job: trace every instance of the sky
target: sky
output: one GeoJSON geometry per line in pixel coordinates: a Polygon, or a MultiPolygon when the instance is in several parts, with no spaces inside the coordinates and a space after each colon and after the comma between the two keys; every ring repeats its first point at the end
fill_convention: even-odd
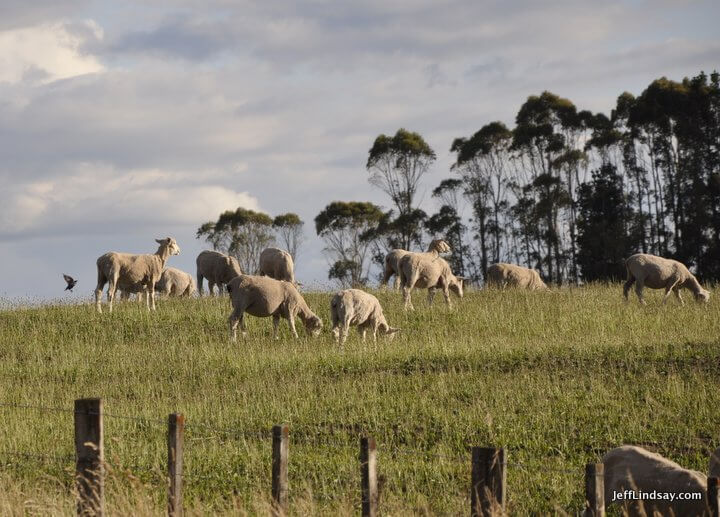
{"type": "Polygon", "coordinates": [[[437,154],[437,160],[424,179],[418,201],[429,214],[438,209],[429,192],[451,173],[453,138],[471,135],[489,121],[500,120],[512,127],[517,110],[528,97],[548,90],[573,101],[579,108],[608,113],[623,90],[638,94],[654,79],[664,76],[675,80],[720,68],[720,3],[715,0],[576,0],[458,1],[452,0],[340,1],[318,0],[258,2],[219,0],[126,0],[122,2],[79,0],[3,0],[0,4],[0,264],[5,272],[0,283],[0,300],[88,299],[96,285],[96,258],[107,251],[154,253],[156,237],[175,236],[182,251],[167,264],[194,273],[196,254],[209,246],[194,237],[199,225],[239,206],[275,215],[295,211],[305,222],[305,241],[296,260],[296,278],[307,286],[330,287],[322,241],[316,237],[313,219],[330,201],[370,201],[390,209],[389,198],[368,183],[367,154],[376,136],[403,128],[420,133],[437,154]],[[79,279],[75,294],[64,293],[63,272],[79,279]]]}

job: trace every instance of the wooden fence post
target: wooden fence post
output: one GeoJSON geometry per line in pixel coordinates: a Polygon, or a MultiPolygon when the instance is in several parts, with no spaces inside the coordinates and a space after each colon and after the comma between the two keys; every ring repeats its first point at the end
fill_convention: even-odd
{"type": "Polygon", "coordinates": [[[177,413],[169,414],[168,423],[168,476],[169,480],[168,495],[168,517],[181,517],[183,514],[183,497],[182,493],[183,485],[183,462],[184,434],[185,420],[184,415],[177,413]]]}
{"type": "Polygon", "coordinates": [[[104,454],[102,408],[102,401],[98,398],[75,400],[74,409],[74,420],[76,463],[76,486],[78,495],[77,512],[79,516],[102,516],[104,511],[104,454]]]}
{"type": "Polygon", "coordinates": [[[273,515],[285,515],[288,511],[288,467],[289,445],[289,427],[286,425],[277,425],[272,428],[272,502],[273,506],[272,511],[273,515]]]}
{"type": "Polygon", "coordinates": [[[507,456],[504,448],[492,448],[472,447],[471,494],[471,517],[503,515],[505,511],[506,477],[506,468],[507,456]]]}
{"type": "Polygon", "coordinates": [[[378,513],[378,492],[376,466],[376,443],[374,438],[370,437],[362,437],[360,443],[361,484],[362,498],[362,517],[376,517],[378,513]]]}
{"type": "Polygon", "coordinates": [[[594,464],[590,463],[586,464],[585,475],[585,506],[584,517],[605,517],[604,491],[604,464],[600,463],[594,464]]]}
{"type": "Polygon", "coordinates": [[[710,477],[707,481],[707,488],[708,502],[710,510],[710,517],[720,517],[720,478],[714,477],[710,477]]]}

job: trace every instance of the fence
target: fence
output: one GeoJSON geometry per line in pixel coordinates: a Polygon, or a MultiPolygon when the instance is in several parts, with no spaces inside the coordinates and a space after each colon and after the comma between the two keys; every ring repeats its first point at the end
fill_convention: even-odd
{"type": "MultiPolygon", "coordinates": [[[[0,407],[54,411],[71,411],[74,415],[74,440],[75,456],[48,456],[16,451],[4,451],[5,454],[63,461],[75,460],[75,484],[77,496],[77,514],[83,516],[102,516],[104,512],[104,490],[105,470],[103,417],[130,419],[165,424],[164,420],[106,414],[101,399],[76,399],[73,410],[14,404],[0,404],[0,407]]],[[[507,466],[524,466],[518,463],[509,463],[506,448],[471,447],[470,464],[471,479],[469,500],[471,517],[505,515],[507,484],[506,480],[507,466]]],[[[186,424],[183,414],[174,413],[169,415],[167,422],[167,509],[169,517],[178,517],[183,515],[184,439],[186,424]]],[[[263,438],[271,437],[272,443],[271,488],[272,514],[277,517],[287,514],[289,509],[288,469],[290,448],[290,430],[288,425],[275,425],[270,433],[249,433],[256,437],[263,438]]],[[[360,505],[362,516],[377,516],[380,508],[380,493],[377,474],[378,464],[376,440],[370,436],[361,436],[359,441],[360,505]]],[[[577,513],[585,517],[605,516],[604,493],[604,469],[602,463],[590,464],[585,467],[585,509],[577,513]]],[[[712,517],[720,517],[720,478],[709,478],[707,489],[708,502],[712,517]]],[[[212,427],[196,423],[194,427],[218,430],[212,427]]]]}

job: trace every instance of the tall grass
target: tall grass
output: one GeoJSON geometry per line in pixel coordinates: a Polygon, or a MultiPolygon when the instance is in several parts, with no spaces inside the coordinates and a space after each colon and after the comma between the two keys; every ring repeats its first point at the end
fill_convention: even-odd
{"type": "MultiPolygon", "coordinates": [[[[114,314],[96,314],[90,305],[23,308],[0,312],[0,403],[72,409],[74,398],[102,397],[107,414],[144,419],[105,418],[106,456],[112,471],[110,506],[121,513],[134,501],[138,513],[163,513],[165,497],[166,415],[178,411],[186,414],[186,503],[193,513],[264,513],[270,488],[270,427],[284,421],[291,427],[291,505],[295,514],[345,514],[357,511],[359,500],[358,437],[366,432],[377,438],[379,471],[385,480],[381,505],[394,514],[459,514],[468,511],[469,445],[503,445],[509,450],[508,495],[510,511],[517,514],[579,509],[582,505],[584,463],[597,461],[607,449],[626,443],[642,444],[694,469],[706,471],[709,452],[720,444],[717,395],[720,384],[720,304],[677,306],[675,299],[661,307],[659,293],[648,293],[649,306],[622,303],[620,286],[595,286],[544,292],[471,292],[450,312],[441,302],[430,310],[418,291],[415,312],[404,314],[399,293],[378,291],[390,324],[404,329],[392,342],[362,343],[354,333],[341,351],[326,332],[319,338],[294,340],[283,322],[279,341],[270,340],[271,320],[247,317],[249,339],[231,345],[227,332],[228,299],[164,300],[153,315],[132,302],[117,305],[114,314]]],[[[7,452],[71,457],[73,452],[72,413],[0,407],[0,492],[0,508],[14,508],[20,515],[29,500],[43,513],[72,513],[72,460],[18,457],[7,452]]],[[[308,304],[328,322],[330,293],[307,293],[308,304]]]]}

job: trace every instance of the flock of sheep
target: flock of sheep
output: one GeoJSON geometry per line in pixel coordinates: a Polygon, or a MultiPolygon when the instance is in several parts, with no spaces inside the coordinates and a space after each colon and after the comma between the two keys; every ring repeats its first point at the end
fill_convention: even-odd
{"type": "MultiPolygon", "coordinates": [[[[262,251],[258,275],[243,274],[236,259],[216,251],[202,251],[196,259],[198,292],[202,297],[203,281],[207,279],[210,296],[217,285],[219,296],[224,285],[229,292],[232,306],[229,322],[231,339],[235,342],[238,324],[246,337],[244,314],[273,318],[273,337],[276,338],[280,318],[287,319],[293,335],[298,338],[294,320],[298,316],[311,337],[320,333],[324,323],[309,307],[297,288],[292,257],[284,250],[269,248],[262,251]]],[[[606,503],[613,502],[616,493],[626,490],[669,492],[699,492],[704,494],[702,501],[653,501],[654,509],[664,514],[704,515],[707,507],[706,476],[639,447],[623,446],[610,451],[604,456],[606,503]]],[[[145,294],[148,310],[155,309],[155,290],[173,296],[190,296],[196,288],[191,274],[165,266],[170,256],[179,254],[180,249],[174,238],[157,239],[159,247],[155,254],[106,253],[97,259],[98,282],[95,292],[96,309],[102,313],[101,296],[105,283],[109,284],[107,295],[110,312],[116,291],[120,290],[122,299],[136,292],[139,299],[145,294]]],[[[451,307],[450,290],[462,299],[464,278],[453,275],[449,263],[439,255],[450,251],[449,245],[443,240],[433,240],[425,253],[395,249],[386,255],[383,285],[394,275],[396,288],[402,285],[405,310],[413,309],[411,294],[414,288],[427,288],[430,305],[436,290],[442,290],[446,303],[451,307]]],[[[646,254],[636,254],[626,259],[627,279],[622,290],[626,300],[633,283],[640,302],[644,304],[643,288],[665,289],[664,304],[673,291],[681,304],[680,288],[688,288],[698,301],[708,302],[709,294],[681,262],[646,254]]],[[[339,343],[345,344],[350,326],[357,326],[364,340],[369,329],[376,341],[378,332],[391,338],[400,330],[389,326],[377,297],[359,289],[345,289],[335,294],[331,301],[332,334],[339,343]]],[[[499,288],[548,289],[537,271],[512,264],[498,263],[488,269],[487,285],[499,288]]],[[[720,477],[720,448],[710,457],[710,476],[720,477]]],[[[631,513],[651,512],[648,504],[635,501],[627,508],[631,513]]]]}

